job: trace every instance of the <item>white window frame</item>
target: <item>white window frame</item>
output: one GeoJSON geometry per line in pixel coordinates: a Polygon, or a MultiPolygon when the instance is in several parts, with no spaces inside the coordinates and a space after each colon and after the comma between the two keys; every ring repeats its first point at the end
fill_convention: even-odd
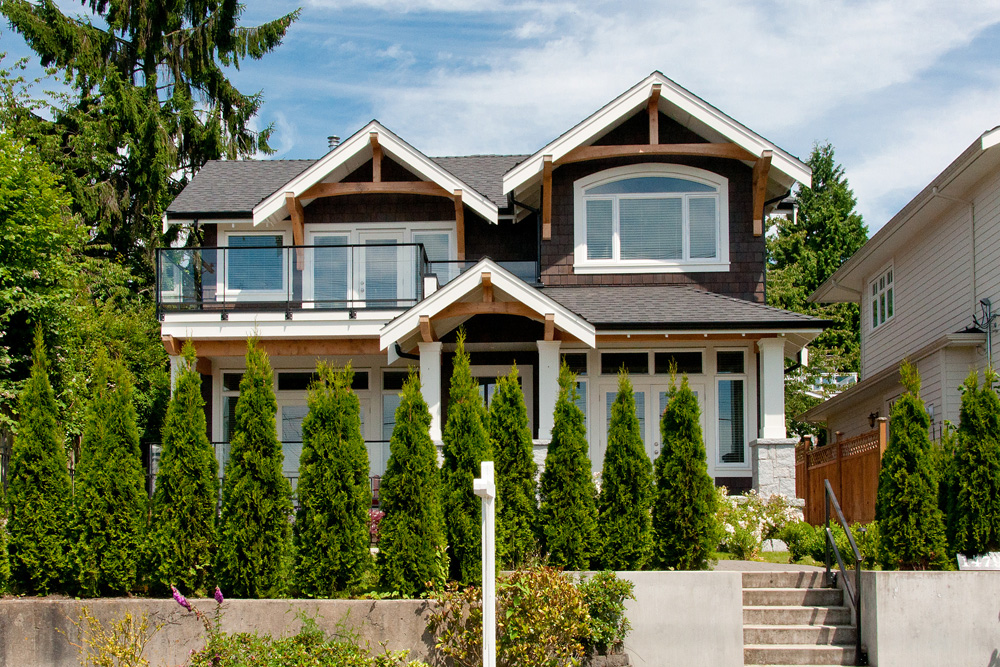
{"type": "Polygon", "coordinates": [[[875,332],[880,330],[893,320],[896,309],[896,303],[895,274],[893,264],[891,263],[882,268],[867,285],[866,296],[869,300],[867,308],[869,323],[869,331],[875,332]],[[879,299],[883,296],[887,296],[886,312],[882,312],[879,299]],[[888,293],[892,291],[891,302],[891,314],[889,314],[888,293]],[[876,307],[877,313],[872,312],[872,305],[876,307]],[[885,315],[884,320],[878,315],[885,315]]]}
{"type": "MultiPolygon", "coordinates": [[[[718,272],[729,270],[729,211],[728,206],[729,190],[728,179],[712,172],[684,165],[665,163],[648,163],[608,169],[577,180],[574,184],[574,272],[580,274],[617,273],[651,273],[718,272]],[[690,258],[689,209],[686,203],[689,196],[702,197],[711,196],[699,193],[671,195],[684,198],[683,217],[683,260],[629,260],[613,259],[620,255],[619,217],[618,205],[613,206],[612,213],[613,222],[612,259],[587,259],[587,229],[586,202],[592,198],[585,195],[586,190],[596,186],[638,176],[654,176],[671,177],[698,182],[717,188],[717,259],[690,258]]],[[[636,195],[614,195],[615,198],[649,198],[648,194],[636,195]]],[[[595,195],[592,199],[607,199],[608,195],[595,195]]]]}
{"type": "Polygon", "coordinates": [[[712,363],[715,369],[714,380],[715,398],[714,396],[715,407],[714,424],[716,449],[715,464],[717,470],[747,469],[751,466],[748,435],[750,426],[749,419],[751,409],[748,384],[750,356],[747,348],[719,347],[710,350],[714,357],[712,363]],[[721,415],[721,392],[719,386],[721,381],[740,380],[743,384],[743,462],[727,462],[722,459],[721,439],[722,431],[720,427],[721,415]],[[718,352],[739,352],[743,354],[743,373],[722,373],[718,372],[717,357],[718,352]]]}
{"type": "Polygon", "coordinates": [[[263,301],[274,301],[276,295],[283,295],[288,294],[289,266],[289,253],[286,249],[288,245],[288,232],[281,230],[256,230],[250,231],[228,230],[222,232],[223,248],[229,248],[229,239],[234,236],[241,237],[255,236],[266,237],[280,236],[282,240],[282,289],[268,290],[263,289],[247,290],[234,289],[229,286],[228,265],[228,250],[221,251],[224,259],[220,263],[219,285],[217,289],[218,299],[234,300],[233,299],[251,300],[258,298],[263,301]]]}

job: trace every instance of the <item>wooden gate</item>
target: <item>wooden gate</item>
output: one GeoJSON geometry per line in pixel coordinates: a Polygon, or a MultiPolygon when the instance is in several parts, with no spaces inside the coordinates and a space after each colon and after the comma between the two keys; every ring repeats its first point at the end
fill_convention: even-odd
{"type": "Polygon", "coordinates": [[[880,418],[876,428],[864,434],[817,448],[810,448],[807,442],[800,443],[796,448],[796,495],[805,500],[804,515],[806,521],[815,525],[823,523],[825,519],[824,496],[824,480],[829,479],[833,490],[849,523],[868,522],[874,519],[876,498],[881,461],[887,443],[888,423],[887,418],[880,418]]]}

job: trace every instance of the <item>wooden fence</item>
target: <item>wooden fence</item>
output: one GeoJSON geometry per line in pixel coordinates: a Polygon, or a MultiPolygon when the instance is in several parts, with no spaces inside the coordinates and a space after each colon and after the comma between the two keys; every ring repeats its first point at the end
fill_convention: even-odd
{"type": "Polygon", "coordinates": [[[828,479],[848,522],[868,522],[874,519],[877,488],[882,456],[886,448],[888,432],[888,419],[880,418],[875,429],[855,437],[838,441],[819,448],[810,448],[808,441],[796,446],[796,495],[805,500],[804,519],[815,526],[825,521],[825,509],[824,480],[828,479]]]}

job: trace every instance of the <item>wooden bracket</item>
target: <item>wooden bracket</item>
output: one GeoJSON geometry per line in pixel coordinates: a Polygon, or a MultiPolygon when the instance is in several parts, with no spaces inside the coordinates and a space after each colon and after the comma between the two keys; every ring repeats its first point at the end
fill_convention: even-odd
{"type": "Polygon", "coordinates": [[[425,315],[421,315],[419,318],[419,326],[422,342],[435,342],[435,337],[431,325],[429,316],[425,315]]]}
{"type": "Polygon", "coordinates": [[[768,177],[773,152],[765,149],[755,163],[752,176],[753,214],[753,235],[758,237],[763,235],[764,231],[763,225],[764,207],[768,177]]]}
{"type": "Polygon", "coordinates": [[[544,317],[544,341],[553,341],[555,336],[554,318],[554,314],[548,312],[544,317]]]}
{"type": "Polygon", "coordinates": [[[460,189],[455,189],[453,195],[455,208],[456,224],[457,259],[464,260],[466,256],[465,247],[464,205],[463,202],[463,191],[460,189]]]}
{"type": "Polygon", "coordinates": [[[649,144],[654,145],[659,144],[659,132],[658,125],[659,109],[658,104],[661,92],[661,83],[654,83],[651,89],[651,93],[647,105],[647,110],[649,118],[649,144]]]}
{"type": "Polygon", "coordinates": [[[312,186],[300,195],[300,199],[312,199],[326,197],[361,194],[407,194],[436,196],[452,198],[453,193],[432,182],[426,181],[384,181],[379,183],[368,182],[354,182],[320,183],[312,186]]]}
{"type": "Polygon", "coordinates": [[[709,157],[747,161],[756,161],[759,157],[734,143],[713,143],[616,145],[582,146],[568,152],[554,163],[556,167],[571,163],[621,157],[639,157],[651,155],[709,157]]]}
{"type": "Polygon", "coordinates": [[[543,179],[542,234],[542,240],[551,240],[552,195],[552,181],[553,159],[551,155],[545,155],[543,158],[543,179]]]}
{"type": "Polygon", "coordinates": [[[167,354],[171,356],[176,356],[181,354],[182,347],[180,342],[173,335],[163,335],[161,338],[162,343],[167,354]]]}
{"type": "MultiPolygon", "coordinates": [[[[287,209],[292,222],[293,236],[294,246],[304,246],[304,211],[300,201],[293,192],[286,192],[285,195],[287,209]]],[[[304,269],[304,249],[301,247],[297,247],[295,251],[296,255],[296,268],[300,271],[304,269]]]]}
{"type": "Polygon", "coordinates": [[[381,182],[381,172],[383,152],[378,140],[378,132],[370,132],[370,141],[373,153],[373,182],[381,182]]]}
{"type": "Polygon", "coordinates": [[[491,279],[491,273],[483,271],[481,275],[482,287],[483,287],[482,296],[482,301],[485,303],[490,303],[494,301],[494,296],[493,287],[491,279]]]}
{"type": "Polygon", "coordinates": [[[490,303],[474,302],[456,302],[446,307],[436,314],[432,319],[445,319],[453,317],[462,317],[485,314],[515,315],[538,321],[544,321],[544,318],[531,308],[519,302],[507,302],[495,301],[490,303]]]}

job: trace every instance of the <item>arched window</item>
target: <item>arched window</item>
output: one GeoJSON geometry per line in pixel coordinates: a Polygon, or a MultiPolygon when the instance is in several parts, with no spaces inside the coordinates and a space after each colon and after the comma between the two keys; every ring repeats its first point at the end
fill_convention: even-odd
{"type": "Polygon", "coordinates": [[[575,182],[575,269],[576,273],[633,272],[728,271],[728,180],[714,173],[681,165],[663,164],[642,164],[610,169],[575,182]]]}

